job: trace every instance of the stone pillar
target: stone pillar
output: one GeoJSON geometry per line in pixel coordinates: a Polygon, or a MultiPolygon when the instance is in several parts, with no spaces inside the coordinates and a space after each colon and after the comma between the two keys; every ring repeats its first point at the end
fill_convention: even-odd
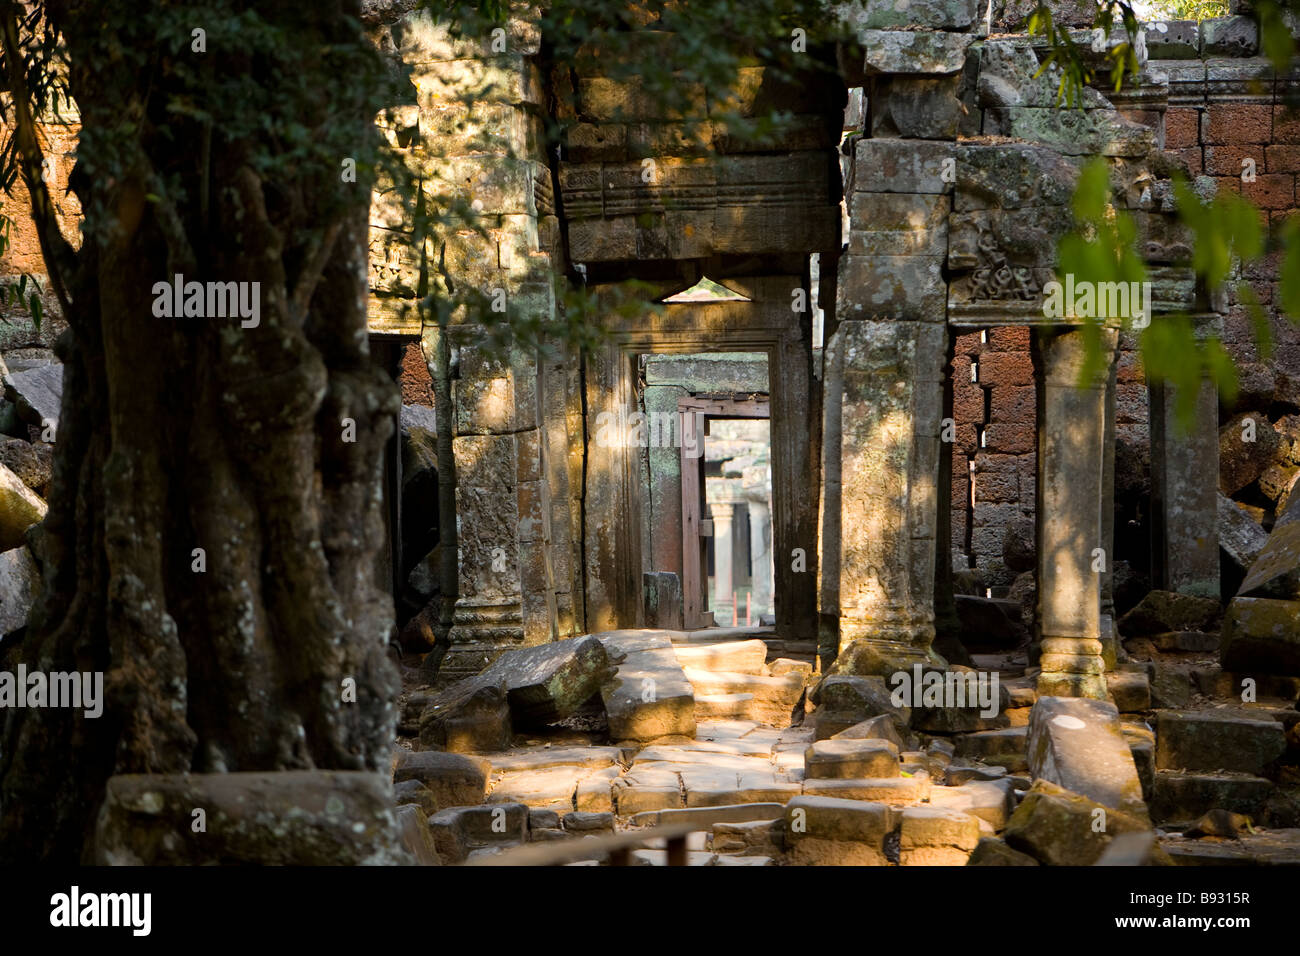
{"type": "MultiPolygon", "coordinates": [[[[1200,387],[1190,423],[1180,422],[1176,412],[1178,396],[1174,388],[1161,382],[1149,384],[1149,408],[1152,492],[1152,581],[1155,588],[1217,599],[1220,595],[1217,502],[1219,456],[1217,391],[1208,379],[1200,387]]],[[[1202,328],[1211,328],[1213,321],[1202,322],[1202,328]]]]}
{"type": "Polygon", "coordinates": [[[770,613],[773,602],[773,558],[771,546],[771,529],[770,510],[766,502],[751,499],[748,503],[750,531],[750,553],[752,573],[752,602],[757,613],[770,613]]]}
{"type": "Polygon", "coordinates": [[[733,507],[732,503],[711,503],[710,507],[712,515],[714,550],[714,592],[713,609],[719,625],[730,626],[735,623],[735,609],[732,595],[734,558],[732,543],[732,529],[733,507]]]}
{"type": "Polygon", "coordinates": [[[1112,356],[1105,387],[1101,509],[1102,541],[1100,546],[1104,549],[1105,563],[1100,582],[1100,622],[1103,657],[1107,670],[1116,669],[1119,652],[1119,639],[1114,624],[1115,615],[1113,586],[1114,572],[1115,462],[1117,397],[1118,350],[1112,356]]]}
{"type": "Polygon", "coordinates": [[[1038,694],[1107,699],[1101,625],[1101,568],[1111,560],[1104,552],[1102,508],[1106,434],[1106,388],[1118,335],[1115,329],[1101,330],[1101,348],[1107,359],[1101,373],[1081,388],[1086,355],[1085,333],[1078,329],[1039,328],[1035,338],[1034,358],[1038,378],[1037,559],[1038,626],[1042,640],[1038,694]]]}

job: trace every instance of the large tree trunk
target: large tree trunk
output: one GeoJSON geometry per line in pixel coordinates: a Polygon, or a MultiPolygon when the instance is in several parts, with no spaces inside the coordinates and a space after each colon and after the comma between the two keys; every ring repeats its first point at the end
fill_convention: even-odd
{"type": "Polygon", "coordinates": [[[99,720],[65,708],[9,711],[0,740],[0,859],[75,862],[84,856],[106,779],[116,773],[385,768],[393,745],[397,674],[385,651],[393,604],[376,579],[375,560],[382,543],[382,454],[400,402],[394,384],[369,358],[366,339],[368,176],[345,182],[338,164],[371,148],[374,104],[329,56],[372,57],[356,18],[358,0],[279,0],[274,4],[227,3],[234,10],[251,7],[294,43],[299,62],[276,65],[274,49],[234,43],[238,31],[190,17],[208,30],[206,54],[159,30],[154,9],[118,0],[62,0],[47,10],[69,45],[71,91],[82,115],[81,151],[73,182],[85,214],[85,238],[67,282],[69,331],[58,344],[66,376],[49,512],[38,542],[45,585],[23,641],[9,662],[47,671],[103,671],[107,702],[99,720]],[[202,88],[186,70],[248,81],[306,127],[309,139],[341,143],[332,161],[279,162],[298,145],[271,131],[220,118],[233,104],[192,100],[202,88]],[[261,282],[261,324],[245,329],[237,318],[154,318],[154,285],[178,272],[196,281],[261,282]],[[196,571],[195,549],[203,549],[206,570],[196,571]]]}

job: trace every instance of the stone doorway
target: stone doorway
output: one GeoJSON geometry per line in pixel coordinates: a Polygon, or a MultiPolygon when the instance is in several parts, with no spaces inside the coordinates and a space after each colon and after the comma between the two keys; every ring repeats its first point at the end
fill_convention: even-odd
{"type": "MultiPolygon", "coordinates": [[[[773,588],[777,631],[787,640],[810,640],[815,632],[817,495],[807,493],[817,485],[818,416],[811,402],[811,338],[806,315],[791,310],[791,290],[805,287],[801,276],[720,279],[747,301],[665,302],[660,309],[621,325],[606,345],[588,354],[586,372],[588,445],[584,509],[588,628],[593,631],[642,626],[646,621],[644,585],[648,572],[675,574],[679,595],[685,579],[681,447],[640,447],[640,442],[599,442],[597,425],[642,408],[649,423],[656,412],[679,414],[679,399],[692,397],[710,400],[767,398],[771,448],[773,588]],[[720,376],[689,389],[671,376],[698,374],[683,364],[724,361],[739,354],[763,368],[762,380],[719,383],[720,376]]],[[[673,620],[658,625],[679,631],[688,625],[680,611],[673,620]]],[[[696,628],[711,623],[693,618],[696,628]]]]}

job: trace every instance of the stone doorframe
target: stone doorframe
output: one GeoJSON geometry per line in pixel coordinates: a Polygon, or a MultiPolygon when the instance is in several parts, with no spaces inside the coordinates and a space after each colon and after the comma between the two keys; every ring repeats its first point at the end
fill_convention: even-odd
{"type": "MultiPolygon", "coordinates": [[[[682,559],[681,572],[683,627],[687,631],[716,625],[707,608],[707,576],[705,572],[704,539],[714,535],[712,521],[703,515],[704,484],[700,477],[704,458],[703,439],[708,430],[693,426],[700,454],[691,457],[684,441],[680,454],[681,544],[682,559]]],[[[693,397],[685,397],[678,400],[679,420],[683,435],[688,434],[686,427],[687,416],[699,415],[703,418],[768,420],[770,435],[771,403],[767,400],[741,401],[693,397]]]]}
{"type": "MultiPolygon", "coordinates": [[[[640,447],[607,447],[596,440],[601,413],[624,416],[637,408],[637,355],[645,353],[758,352],[768,356],[773,483],[773,537],[777,628],[785,639],[811,639],[816,633],[817,493],[818,482],[811,383],[811,343],[804,316],[792,310],[793,290],[805,288],[801,276],[774,276],[720,280],[749,301],[669,304],[633,319],[614,318],[607,342],[589,351],[585,361],[586,416],[584,534],[585,593],[588,628],[592,632],[643,626],[642,574],[654,569],[644,529],[648,519],[681,525],[680,497],[675,515],[643,516],[639,482],[640,447]]],[[[665,296],[678,289],[665,287],[665,296]]]]}

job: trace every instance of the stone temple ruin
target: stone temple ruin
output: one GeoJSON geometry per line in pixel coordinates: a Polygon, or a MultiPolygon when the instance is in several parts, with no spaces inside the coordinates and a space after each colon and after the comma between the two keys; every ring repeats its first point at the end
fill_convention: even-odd
{"type": "MultiPolygon", "coordinates": [[[[1300,863],[1300,386],[1300,334],[1277,322],[1277,355],[1259,359],[1237,294],[1199,288],[1189,261],[1192,240],[1176,216],[1170,177],[1181,169],[1202,193],[1239,188],[1277,220],[1296,209],[1300,126],[1246,16],[1144,25],[1145,63],[1120,91],[1086,88],[1080,110],[1057,108],[1057,79],[1037,73],[1045,50],[1009,4],[931,0],[908,6],[859,0],[834,6],[862,49],[796,84],[745,69],[735,90],[742,112],[784,108],[794,119],[775,146],[731,139],[721,124],[688,127],[670,119],[633,83],[602,76],[599,57],[554,64],[526,17],[511,22],[506,54],[452,36],[419,13],[375,17],[379,45],[410,67],[419,101],[388,112],[386,134],[429,156],[488,222],[487,234],[444,234],[435,256],[455,282],[504,293],[543,319],[558,317],[557,275],[612,304],[626,278],[652,289],[642,312],[608,309],[608,336],[590,349],[553,355],[487,348],[482,327],[453,324],[453,406],[433,409],[428,368],[439,334],[410,311],[419,269],[401,246],[408,214],[379,189],[371,234],[372,347],[401,383],[406,406],[389,465],[390,561],[408,667],[393,779],[405,845],[423,862],[631,862],[903,864],[1300,863]],[[1102,368],[1081,386],[1089,332],[1043,308],[1082,162],[1105,156],[1115,203],[1133,215],[1152,280],[1144,322],[1179,313],[1222,338],[1242,368],[1243,393],[1230,409],[1205,382],[1190,429],[1179,428],[1171,388],[1144,380],[1131,322],[1101,327],[1102,368]],[[451,643],[436,686],[422,685],[415,667],[437,600],[435,421],[453,420],[459,578],[451,643]],[[456,124],[466,87],[484,110],[496,151],[456,124]],[[652,824],[688,833],[685,851],[640,848],[632,838],[652,824]],[[568,126],[557,150],[542,135],[548,117],[568,126]]],[[[1241,276],[1268,296],[1279,280],[1275,268],[1241,276]]],[[[647,22],[646,48],[664,40],[647,22]]]]}

